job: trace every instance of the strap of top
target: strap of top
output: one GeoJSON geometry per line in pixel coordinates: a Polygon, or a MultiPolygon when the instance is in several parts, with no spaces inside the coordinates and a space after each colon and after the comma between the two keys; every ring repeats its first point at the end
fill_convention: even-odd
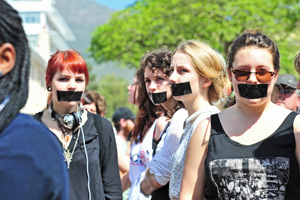
{"type": "MultiPolygon", "coordinates": [[[[215,115],[211,115],[211,127],[216,131],[211,131],[211,135],[222,134],[220,133],[225,133],[225,132],[220,121],[218,114],[213,114],[215,115]]],[[[288,127],[292,127],[295,117],[300,113],[294,112],[290,112],[286,118],[284,120],[278,130],[279,131],[280,129],[284,129],[288,127]]]]}
{"type": "Polygon", "coordinates": [[[166,132],[170,124],[170,122],[168,122],[166,126],[162,132],[160,137],[158,141],[156,143],[154,137],[153,139],[153,157],[156,153],[157,146],[161,140],[163,136],[166,132]]]}

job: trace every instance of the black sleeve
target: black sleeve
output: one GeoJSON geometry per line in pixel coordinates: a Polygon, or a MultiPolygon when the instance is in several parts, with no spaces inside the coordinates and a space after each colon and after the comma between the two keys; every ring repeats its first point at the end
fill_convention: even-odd
{"type": "Polygon", "coordinates": [[[104,154],[102,162],[103,162],[103,167],[101,170],[102,177],[103,181],[103,185],[105,197],[106,200],[121,200],[122,198],[122,189],[120,177],[119,172],[118,162],[117,155],[117,151],[115,137],[112,125],[108,120],[102,117],[103,135],[103,145],[104,143],[103,154],[104,154]]]}

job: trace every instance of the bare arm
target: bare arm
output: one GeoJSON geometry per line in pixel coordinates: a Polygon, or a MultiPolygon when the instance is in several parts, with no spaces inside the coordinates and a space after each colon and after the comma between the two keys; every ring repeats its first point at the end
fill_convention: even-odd
{"type": "Polygon", "coordinates": [[[300,165],[300,115],[299,115],[295,118],[294,123],[294,131],[296,143],[296,150],[295,148],[297,160],[299,165],[300,165]]]}
{"type": "Polygon", "coordinates": [[[210,123],[208,119],[206,119],[199,124],[192,136],[187,150],[184,168],[181,188],[180,195],[180,200],[203,199],[203,197],[205,186],[205,168],[204,164],[207,153],[207,147],[209,139],[211,127],[210,128],[210,123]]]}
{"type": "Polygon", "coordinates": [[[128,188],[131,186],[131,182],[129,178],[129,172],[128,172],[122,177],[121,181],[122,185],[122,192],[123,192],[128,188]]]}
{"type": "Polygon", "coordinates": [[[141,185],[141,189],[144,194],[149,195],[155,190],[162,187],[163,186],[159,184],[156,180],[154,174],[151,174],[149,171],[149,167],[146,171],[145,177],[142,182],[141,185]]]}
{"type": "Polygon", "coordinates": [[[117,155],[118,155],[118,159],[119,169],[122,174],[127,173],[129,171],[130,159],[128,155],[120,148],[118,148],[117,155]]]}

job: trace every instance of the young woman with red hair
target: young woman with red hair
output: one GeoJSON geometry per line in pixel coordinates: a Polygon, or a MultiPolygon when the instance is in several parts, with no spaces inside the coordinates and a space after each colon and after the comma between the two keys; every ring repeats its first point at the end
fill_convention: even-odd
{"type": "Polygon", "coordinates": [[[122,192],[118,166],[115,138],[111,124],[107,119],[91,113],[84,109],[81,103],[85,89],[89,81],[89,76],[87,66],[84,60],[76,50],[69,50],[67,51],[58,51],[52,55],[48,63],[46,74],[46,81],[47,89],[50,93],[49,104],[48,109],[36,114],[35,117],[42,122],[48,127],[61,143],[64,156],[68,168],[70,185],[70,199],[74,200],[79,199],[121,199],[122,192]]]}

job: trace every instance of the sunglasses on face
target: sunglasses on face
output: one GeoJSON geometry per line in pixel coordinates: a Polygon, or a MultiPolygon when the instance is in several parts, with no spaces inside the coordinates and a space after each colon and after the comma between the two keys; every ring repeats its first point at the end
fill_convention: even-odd
{"type": "Polygon", "coordinates": [[[294,93],[296,89],[292,88],[278,88],[279,93],[282,94],[287,94],[294,93]]]}
{"type": "Polygon", "coordinates": [[[262,83],[266,83],[270,82],[271,78],[275,73],[276,72],[271,72],[266,70],[262,70],[255,72],[253,72],[245,70],[232,70],[232,73],[234,73],[236,81],[243,82],[249,79],[250,75],[250,74],[254,73],[256,75],[256,79],[260,82],[262,83]]]}

